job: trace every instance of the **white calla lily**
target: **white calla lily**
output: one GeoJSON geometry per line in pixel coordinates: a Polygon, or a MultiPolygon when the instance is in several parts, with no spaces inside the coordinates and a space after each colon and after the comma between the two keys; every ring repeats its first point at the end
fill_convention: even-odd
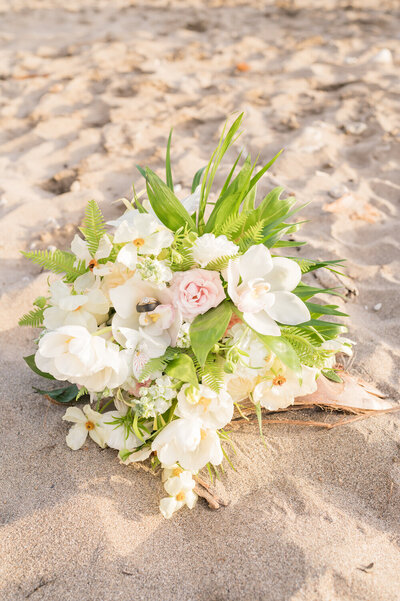
{"type": "Polygon", "coordinates": [[[228,292],[233,302],[243,314],[243,319],[256,331],[261,334],[276,336],[280,336],[280,329],[276,321],[284,324],[295,325],[310,320],[310,314],[306,306],[301,299],[291,292],[299,284],[301,277],[301,270],[296,262],[286,258],[276,257],[272,258],[268,249],[262,245],[254,245],[239,258],[230,260],[226,273],[228,284],[228,292]]]}

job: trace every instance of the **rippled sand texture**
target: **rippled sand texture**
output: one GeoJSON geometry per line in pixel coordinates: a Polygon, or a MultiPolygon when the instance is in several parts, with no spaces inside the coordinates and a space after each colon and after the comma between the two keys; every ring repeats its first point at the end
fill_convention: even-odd
{"type": "MultiPolygon", "coordinates": [[[[195,0],[159,2],[72,0],[0,0],[0,290],[2,452],[0,597],[5,600],[88,601],[145,600],[222,601],[398,601],[400,593],[400,419],[394,415],[375,418],[331,431],[272,425],[266,429],[267,449],[262,444],[254,426],[234,434],[236,473],[228,468],[222,480],[232,504],[215,514],[202,505],[167,522],[157,512],[162,485],[150,475],[120,466],[114,452],[89,445],[75,454],[66,447],[62,407],[50,404],[31,390],[43,383],[27,370],[20,357],[33,351],[32,332],[17,328],[18,318],[44,290],[47,275],[20,257],[19,250],[69,245],[88,199],[97,198],[108,218],[119,212],[111,201],[130,193],[131,181],[142,187],[135,163],[161,168],[169,127],[174,126],[173,155],[175,180],[184,196],[192,175],[209,157],[227,113],[245,109],[245,148],[266,161],[283,146],[285,151],[263,188],[281,183],[301,201],[312,201],[303,214],[311,221],[295,239],[308,241],[306,256],[347,259],[344,300],[339,302],[351,316],[350,336],[359,343],[352,369],[398,400],[399,378],[399,243],[400,24],[398,2],[245,1],[199,2],[195,0]]],[[[337,286],[339,281],[325,273],[314,283],[337,286]]],[[[328,420],[328,415],[313,413],[313,419],[328,420]]]]}

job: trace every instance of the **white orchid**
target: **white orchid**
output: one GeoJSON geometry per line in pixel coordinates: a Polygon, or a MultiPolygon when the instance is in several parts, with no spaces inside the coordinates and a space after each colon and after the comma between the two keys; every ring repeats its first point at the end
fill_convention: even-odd
{"type": "Polygon", "coordinates": [[[310,320],[310,314],[306,306],[301,299],[291,292],[299,284],[301,277],[301,270],[296,262],[286,258],[276,257],[272,258],[268,249],[262,245],[254,245],[240,257],[236,259],[230,260],[226,273],[228,284],[228,292],[233,302],[243,314],[243,319],[257,332],[265,335],[280,336],[280,329],[276,321],[284,324],[295,325],[310,320]]]}
{"type": "Polygon", "coordinates": [[[141,213],[134,208],[125,212],[121,217],[116,220],[108,222],[112,226],[116,227],[114,238],[114,244],[127,243],[121,250],[118,255],[117,260],[125,265],[130,269],[134,269],[137,261],[137,255],[150,255],[157,256],[163,249],[168,247],[172,244],[174,237],[171,231],[157,221],[152,215],[145,213],[141,213]]]}
{"type": "Polygon", "coordinates": [[[194,507],[197,501],[198,497],[194,490],[196,483],[192,476],[192,472],[183,469],[176,465],[173,469],[173,475],[167,478],[164,484],[165,491],[171,496],[162,499],[160,502],[160,510],[163,516],[168,519],[172,517],[173,513],[180,509],[185,505],[190,509],[194,507]]]}
{"type": "Polygon", "coordinates": [[[85,405],[82,410],[77,407],[69,407],[64,415],[61,419],[74,423],[69,432],[66,438],[67,445],[73,450],[77,450],[81,448],[85,442],[88,434],[96,444],[103,448],[106,446],[106,431],[103,424],[103,415],[91,409],[90,405],[85,405]]]}
{"type": "Polygon", "coordinates": [[[211,262],[223,257],[233,257],[238,253],[239,247],[231,241],[229,241],[225,235],[216,236],[210,232],[197,238],[192,247],[191,251],[194,261],[201,267],[206,267],[211,262]]]}
{"type": "Polygon", "coordinates": [[[152,450],[157,452],[157,456],[161,462],[167,465],[178,463],[186,470],[194,471],[198,471],[209,462],[215,465],[219,465],[223,459],[223,455],[218,434],[215,430],[203,429],[200,418],[180,418],[170,423],[157,435],[152,444],[152,450]]]}
{"type": "Polygon", "coordinates": [[[178,394],[178,403],[175,414],[182,418],[191,418],[195,417],[199,419],[203,427],[211,429],[216,429],[221,428],[231,421],[233,414],[233,401],[227,391],[223,389],[218,393],[201,383],[196,389],[193,385],[184,384],[178,394]]]}
{"type": "MultiPolygon", "coordinates": [[[[53,330],[65,325],[79,325],[87,328],[89,331],[94,332],[99,324],[103,322],[107,317],[110,306],[109,302],[102,291],[96,288],[92,288],[85,294],[73,294],[72,288],[60,280],[57,280],[50,285],[50,306],[44,312],[44,325],[48,330],[53,330]]],[[[79,283],[83,286],[83,280],[79,283]]]]}
{"type": "Polygon", "coordinates": [[[125,381],[129,374],[128,355],[126,351],[120,351],[117,345],[106,340],[100,336],[93,335],[85,328],[81,326],[63,326],[53,331],[49,332],[40,338],[38,350],[35,355],[35,362],[38,368],[44,372],[49,373],[59,380],[68,380],[72,383],[84,386],[91,392],[101,392],[107,389],[111,390],[119,386],[125,381]]]}
{"type": "Polygon", "coordinates": [[[84,261],[86,267],[90,267],[91,271],[96,275],[102,275],[108,272],[108,268],[97,262],[101,259],[109,258],[113,245],[109,237],[105,233],[100,240],[97,251],[92,255],[89,250],[88,243],[76,234],[71,244],[71,250],[77,258],[77,260],[84,261]]]}
{"type": "Polygon", "coordinates": [[[296,397],[312,394],[317,388],[316,376],[320,372],[315,368],[311,368],[303,365],[301,381],[297,375],[278,360],[274,363],[275,369],[269,378],[262,381],[256,385],[252,395],[253,400],[256,404],[260,403],[261,406],[270,411],[275,411],[279,409],[285,408],[293,404],[296,397]]]}

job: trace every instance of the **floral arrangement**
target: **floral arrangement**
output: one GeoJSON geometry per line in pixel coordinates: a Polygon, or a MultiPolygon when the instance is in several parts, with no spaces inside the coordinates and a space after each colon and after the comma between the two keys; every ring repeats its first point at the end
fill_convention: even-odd
{"type": "Polygon", "coordinates": [[[341,381],[334,368],[337,351],[351,352],[351,342],[340,337],[345,326],[322,319],[327,315],[343,316],[336,306],[309,302],[316,293],[336,291],[316,288],[301,281],[304,274],[320,268],[336,269],[340,261],[315,261],[282,255],[282,249],[303,245],[286,237],[300,228],[300,223],[287,222],[300,208],[292,196],[281,198],[282,188],[275,188],[256,204],[256,185],[279,155],[257,171],[248,156],[239,169],[240,154],[218,193],[210,194],[222,158],[238,137],[242,114],[223,133],[208,165],[194,175],[190,196],[181,201],[175,196],[170,161],[170,135],[166,158],[166,183],[150,169],[138,168],[145,181],[145,189],[124,202],[126,210],[118,219],[106,223],[96,202],[89,201],[80,235],[75,235],[69,251],[36,250],[22,253],[37,264],[64,277],[50,281],[48,294],[35,299],[33,308],[19,323],[41,328],[36,354],[24,358],[30,367],[45,378],[70,383],[66,386],[39,391],[58,402],[70,404],[63,419],[73,424],[65,440],[73,451],[82,447],[88,436],[99,446],[117,449],[120,461],[126,464],[151,459],[152,468],[161,467],[167,496],[161,500],[160,511],[167,518],[184,505],[192,508],[196,502],[196,474],[206,466],[211,475],[224,460],[230,462],[227,443],[231,442],[226,427],[248,401],[261,422],[262,409],[273,411],[291,406],[296,398],[315,392],[319,378],[341,381]],[[76,405],[80,400],[84,402],[83,410],[76,405]]]}

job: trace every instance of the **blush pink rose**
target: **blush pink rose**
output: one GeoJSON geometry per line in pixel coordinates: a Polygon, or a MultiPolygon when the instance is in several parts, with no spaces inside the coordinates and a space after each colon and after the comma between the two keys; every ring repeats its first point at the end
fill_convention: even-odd
{"type": "Polygon", "coordinates": [[[174,303],[180,311],[185,321],[192,322],[197,315],[203,314],[211,308],[218,306],[225,298],[225,293],[218,272],[197,268],[182,272],[176,272],[173,277],[171,284],[170,290],[172,294],[174,303]]]}

